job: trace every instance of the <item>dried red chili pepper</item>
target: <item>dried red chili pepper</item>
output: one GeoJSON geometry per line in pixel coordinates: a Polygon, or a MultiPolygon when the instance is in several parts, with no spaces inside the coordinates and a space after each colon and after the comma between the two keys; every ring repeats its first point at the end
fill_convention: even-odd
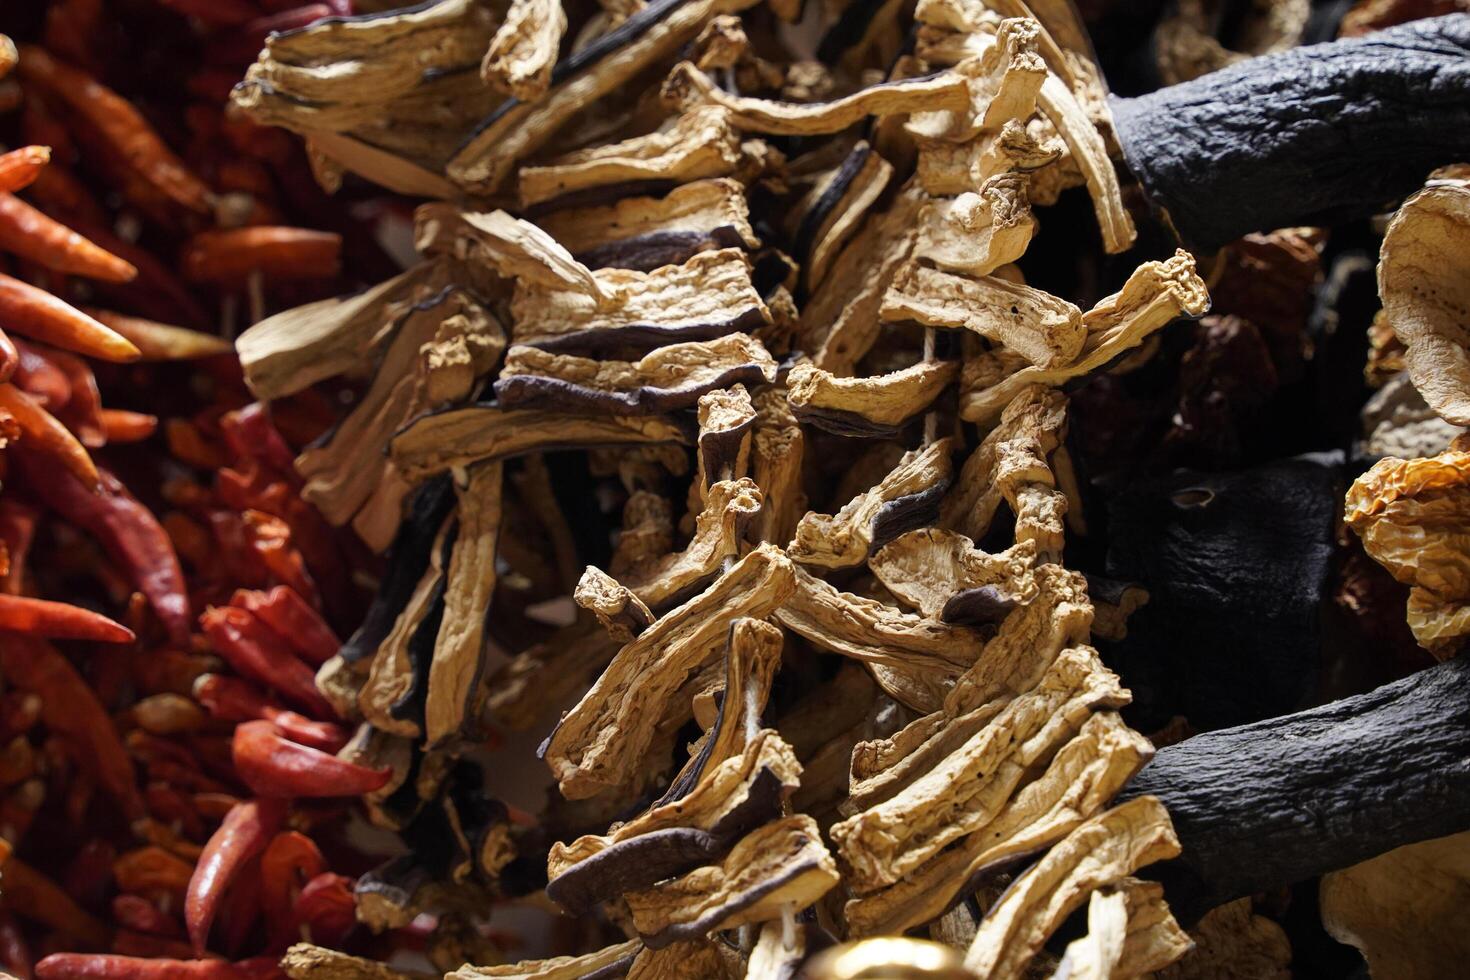
{"type": "Polygon", "coordinates": [[[8,911],[25,918],[42,923],[94,948],[104,948],[111,940],[111,930],[107,925],[83,909],[68,895],[47,877],[15,857],[10,857],[3,865],[4,890],[0,894],[0,901],[8,911]]]}
{"type": "Polygon", "coordinates": [[[240,673],[265,685],[316,717],[329,718],[333,716],[332,710],[315,686],[314,672],[290,651],[274,631],[248,611],[233,607],[217,607],[207,610],[200,618],[201,625],[218,653],[240,673]]]}
{"type": "Polygon", "coordinates": [[[233,963],[210,959],[190,960],[134,957],[115,955],[70,953],[56,953],[46,957],[35,965],[36,980],[263,980],[268,977],[284,976],[276,966],[274,959],[261,958],[233,963]]]}
{"type": "Polygon", "coordinates": [[[67,866],[61,882],[67,893],[78,903],[88,907],[97,907],[113,887],[113,864],[116,858],[116,849],[112,843],[102,838],[93,838],[81,847],[67,866]]]}
{"type": "Polygon", "coordinates": [[[348,741],[348,733],[340,726],[332,722],[316,721],[274,705],[247,680],[215,674],[204,674],[195,681],[192,696],[212,714],[223,721],[238,722],[257,720],[268,720],[292,741],[331,753],[339,751],[348,741]]]}
{"type": "Polygon", "coordinates": [[[248,508],[242,514],[248,545],[259,558],[274,579],[286,585],[313,605],[320,603],[320,596],[315,582],[307,568],[304,557],[294,545],[290,526],[282,519],[269,513],[248,508]]]}
{"type": "Polygon", "coordinates": [[[237,590],[230,601],[230,605],[249,610],[273,629],[298,653],[312,664],[319,666],[338,652],[341,643],[317,611],[311,606],[292,588],[282,585],[265,592],[257,590],[237,590]]]}
{"type": "Polygon", "coordinates": [[[131,630],[100,614],[69,604],[9,595],[0,595],[0,631],[8,631],[53,639],[73,639],[117,643],[132,642],[135,638],[131,630]]]}
{"type": "Polygon", "coordinates": [[[166,938],[182,938],[183,930],[178,921],[167,915],[154,903],[139,895],[124,894],[113,897],[111,904],[112,919],[125,929],[166,938]]]}
{"type": "Polygon", "coordinates": [[[37,177],[49,162],[51,157],[51,150],[49,146],[34,145],[18,148],[0,156],[0,191],[14,192],[29,186],[37,177]]]}
{"type": "Polygon", "coordinates": [[[124,929],[117,932],[111,947],[111,953],[122,956],[158,959],[189,960],[194,956],[192,949],[186,941],[164,938],[124,929]]]}
{"type": "Polygon", "coordinates": [[[194,868],[188,861],[157,845],[150,844],[122,854],[114,861],[113,871],[119,890],[124,893],[144,894],[162,892],[183,896],[188,888],[194,868]]]}
{"type": "Polygon", "coordinates": [[[42,707],[41,699],[35,693],[27,691],[7,691],[0,695],[0,737],[7,740],[27,732],[39,721],[42,707]]]}
{"type": "Polygon", "coordinates": [[[144,789],[144,799],[148,810],[154,819],[179,827],[184,834],[191,838],[202,838],[204,834],[204,824],[192,797],[174,786],[158,781],[148,782],[144,789]]]}
{"type": "Polygon", "coordinates": [[[293,797],[321,797],[356,796],[382,788],[391,777],[391,768],[377,770],[351,763],[322,751],[285,740],[270,721],[252,721],[237,725],[233,741],[235,768],[246,785],[262,796],[293,797]]]}
{"type": "Polygon", "coordinates": [[[200,214],[209,214],[212,198],[208,187],[187,169],[132,104],[82,71],[59,62],[42,49],[30,45],[21,47],[18,74],[24,82],[40,87],[49,98],[64,104],[134,171],[155,189],[184,208],[200,214]]]}
{"type": "Polygon", "coordinates": [[[20,980],[30,980],[34,975],[34,960],[29,947],[14,917],[8,914],[0,914],[0,967],[20,980]]]}
{"type": "Polygon", "coordinates": [[[69,403],[72,394],[70,381],[60,367],[48,358],[42,350],[25,341],[14,341],[14,346],[19,356],[11,382],[34,398],[52,414],[69,403]]]}
{"type": "Polygon", "coordinates": [[[294,908],[296,922],[311,938],[314,943],[334,947],[341,945],[356,926],[355,903],[352,879],[329,871],[319,874],[307,883],[296,900],[294,908]]]}
{"type": "Polygon", "coordinates": [[[185,277],[193,281],[235,286],[243,284],[251,274],[258,273],[270,280],[301,280],[334,278],[338,274],[342,239],[338,234],[290,227],[270,226],[250,226],[236,229],[204,231],[193,237],[184,249],[181,262],[185,277]]]}
{"type": "Polygon", "coordinates": [[[233,453],[239,458],[260,460],[285,475],[293,472],[295,454],[274,425],[271,410],[259,402],[253,402],[247,406],[224,414],[220,419],[220,427],[233,453]]]}
{"type": "Polygon", "coordinates": [[[0,322],[15,332],[58,347],[107,361],[128,362],[141,357],[137,347],[119,334],[44,290],[8,276],[0,275],[0,322]]]}
{"type": "Polygon", "coordinates": [[[106,470],[99,471],[100,492],[94,493],[50,459],[27,453],[15,454],[23,475],[45,505],[101,543],[111,558],[126,570],[136,589],[145,595],[174,644],[188,646],[192,616],[181,566],[166,533],[151,512],[131,496],[119,480],[106,470]]]}
{"type": "Polygon", "coordinates": [[[208,842],[190,880],[184,906],[186,927],[196,954],[202,954],[206,948],[212,925],[225,892],[244,866],[263,851],[284,821],[287,804],[282,800],[260,799],[238,804],[232,808],[208,842]]]}
{"type": "Polygon", "coordinates": [[[267,914],[270,948],[280,950],[295,940],[297,933],[293,906],[304,885],[326,871],[328,866],[317,845],[309,838],[297,831],[288,830],[276,835],[263,853],[260,864],[261,882],[261,902],[267,914]]]}
{"type": "Polygon", "coordinates": [[[57,272],[113,282],[128,282],[137,276],[137,270],[132,264],[114,255],[9,193],[0,192],[0,249],[9,252],[57,272]]]}
{"type": "Polygon", "coordinates": [[[0,384],[0,410],[8,413],[19,427],[22,434],[24,457],[47,461],[59,474],[75,481],[81,493],[92,493],[101,486],[101,477],[85,448],[67,428],[33,398],[12,384],[0,384]]]}
{"type": "Polygon", "coordinates": [[[244,866],[224,895],[220,908],[219,946],[228,958],[235,958],[243,948],[262,914],[260,860],[258,855],[244,866]]]}
{"type": "Polygon", "coordinates": [[[64,406],[53,413],[75,434],[85,447],[93,450],[106,444],[106,436],[101,417],[101,397],[93,371],[87,363],[75,355],[60,350],[47,350],[43,355],[64,374],[69,383],[70,397],[64,406]]]}
{"type": "Polygon", "coordinates": [[[99,414],[105,438],[108,443],[125,444],[140,442],[149,438],[156,432],[158,421],[156,416],[124,410],[103,408],[99,414]]]}
{"type": "Polygon", "coordinates": [[[0,329],[0,382],[9,381],[19,367],[20,359],[17,347],[13,340],[0,329]]]}
{"type": "Polygon", "coordinates": [[[207,716],[202,708],[188,697],[173,693],[156,693],[138,700],[130,710],[131,717],[143,730],[156,735],[172,735],[198,732],[207,725],[207,716]]]}
{"type": "MultiPolygon", "coordinates": [[[[82,181],[66,166],[52,160],[34,179],[28,190],[28,195],[53,216],[74,228],[81,223],[89,223],[95,226],[103,225],[109,219],[106,211],[82,181]]],[[[115,250],[98,241],[94,233],[85,236],[116,254],[115,250]]]]}

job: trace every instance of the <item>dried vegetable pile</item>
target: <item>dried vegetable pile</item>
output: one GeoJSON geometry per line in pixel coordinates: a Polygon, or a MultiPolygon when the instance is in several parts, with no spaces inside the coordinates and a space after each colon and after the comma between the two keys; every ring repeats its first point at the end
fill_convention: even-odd
{"type": "Polygon", "coordinates": [[[1467,185],[1470,20],[1407,4],[1359,3],[1339,26],[1290,1],[1222,20],[1213,4],[1177,3],[1159,20],[1046,0],[949,0],[828,6],[746,0],[377,4],[158,3],[136,18],[192,45],[187,90],[191,150],[177,158],[146,118],[85,74],[128,73],[76,37],[109,21],[100,2],[53,3],[14,71],[19,131],[36,146],[5,157],[40,204],[92,240],[0,235],[20,277],[0,291],[0,325],[16,331],[1,529],[12,566],[0,663],[22,719],[6,752],[50,754],[6,791],[45,815],[59,786],[74,858],[42,832],[16,827],[0,893],[6,966],[41,977],[168,977],[611,977],[967,976],[1285,976],[1359,961],[1443,971],[1464,939],[1407,884],[1433,867],[1453,893],[1466,825],[1465,602],[1466,276],[1467,185]],[[204,357],[195,373],[90,377],[86,362],[32,338],[96,358],[204,357]],[[65,544],[101,544],[64,570],[20,574],[36,524],[65,544]],[[110,442],[146,440],[157,422],[99,407],[114,387],[139,406],[189,405],[109,471],[110,442]],[[412,260],[399,272],[373,242],[411,209],[412,260]],[[1331,128],[1271,124],[1331,98],[1346,105],[1331,128]],[[1117,68],[1142,32],[1157,60],[1153,79],[1117,68]],[[127,613],[121,619],[28,598],[35,591],[127,613]],[[240,363],[204,332],[216,309],[240,363]],[[1380,234],[1369,221],[1421,186],[1380,234]],[[1340,144],[1344,168],[1303,166],[1340,144]]]}

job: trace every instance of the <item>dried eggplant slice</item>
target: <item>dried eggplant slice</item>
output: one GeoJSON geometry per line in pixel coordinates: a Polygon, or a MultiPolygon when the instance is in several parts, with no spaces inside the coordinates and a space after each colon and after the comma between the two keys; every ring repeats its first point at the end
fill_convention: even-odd
{"type": "Polygon", "coordinates": [[[809,944],[806,925],[800,924],[788,932],[782,922],[771,921],[761,927],[755,946],[750,952],[745,977],[749,980],[791,980],[796,976],[802,963],[815,948],[809,944]]]}
{"type": "Polygon", "coordinates": [[[813,190],[813,204],[801,217],[793,242],[793,254],[805,257],[803,272],[809,289],[822,281],[836,255],[858,229],[869,209],[885,190],[893,174],[893,167],[865,141],[859,141],[823,185],[813,190]]]}
{"type": "Polygon", "coordinates": [[[773,542],[789,542],[801,514],[805,512],[806,501],[801,484],[805,439],[788,402],[786,392],[776,386],[758,391],[753,400],[757,412],[752,441],[751,475],[762,491],[764,502],[751,537],[756,541],[773,542]]]}
{"type": "Polygon", "coordinates": [[[952,199],[936,199],[925,207],[914,256],[947,272],[975,277],[986,276],[1023,255],[1037,227],[1027,194],[1028,178],[1024,173],[1009,172],[988,178],[976,192],[965,192],[952,199]]]}
{"type": "Polygon", "coordinates": [[[697,517],[694,533],[688,545],[681,551],[662,554],[656,558],[625,568],[620,580],[642,601],[655,608],[666,605],[715,573],[723,560],[737,555],[750,523],[762,510],[763,494],[749,477],[732,481],[719,481],[706,491],[703,508],[697,517]]]}
{"type": "Polygon", "coordinates": [[[1089,899],[1087,936],[1069,943],[1052,977],[1056,980],[1106,980],[1112,976],[1129,977],[1152,973],[1176,961],[1192,948],[1193,944],[1164,905],[1162,885],[1125,877],[1118,884],[1093,891],[1089,899]]]}
{"type": "Polygon", "coordinates": [[[709,661],[714,652],[724,646],[729,623],[742,616],[765,617],[784,601],[793,586],[793,567],[777,547],[763,545],[744,557],[700,594],[664,615],[619,653],[574,708],[568,712],[548,738],[543,755],[567,799],[583,799],[621,784],[626,774],[621,770],[647,746],[662,706],[689,674],[709,661]]]}
{"type": "Polygon", "coordinates": [[[840,877],[814,820],[803,813],[768,824],[746,835],[719,864],[701,867],[677,879],[625,896],[636,929],[650,948],[660,948],[671,943],[748,923],[777,917],[782,906],[806,907],[837,885],[840,877]]]}
{"type": "Polygon", "coordinates": [[[411,973],[393,969],[377,961],[302,942],[292,945],[282,957],[280,968],[292,980],[427,980],[427,974],[411,973]]]}
{"type": "Polygon", "coordinates": [[[1082,351],[1087,336],[1081,311],[1075,305],[1042,291],[994,276],[964,277],[912,263],[899,270],[883,299],[881,314],[887,320],[911,319],[929,327],[969,330],[1027,358],[1033,364],[1044,369],[1062,368],[1074,361],[1082,351]]]}
{"type": "Polygon", "coordinates": [[[1093,889],[1118,881],[1141,866],[1177,856],[1180,849],[1164,806],[1154,797],[1139,797],[1089,819],[1070,833],[1012,885],[984,918],[966,957],[965,967],[986,980],[1018,975],[1060,923],[1093,889]]]}
{"type": "Polygon", "coordinates": [[[552,211],[539,219],[541,226],[580,261],[592,268],[621,268],[648,271],[665,265],[680,264],[698,252],[727,248],[757,249],[761,243],[750,223],[744,187],[736,179],[720,178],[695,180],[678,186],[662,197],[628,197],[608,205],[552,211]]]}
{"type": "Polygon", "coordinates": [[[511,348],[494,385],[497,404],[505,408],[630,415],[652,415],[692,407],[708,392],[736,385],[770,383],[776,378],[777,364],[759,341],[742,332],[708,341],[672,344],[657,348],[636,362],[597,360],[525,346],[511,348]]]}
{"type": "Polygon", "coordinates": [[[574,602],[593,613],[611,638],[621,645],[629,642],[654,622],[654,616],[638,596],[615,579],[593,566],[588,566],[578,582],[573,594],[574,602]]]}
{"type": "Polygon", "coordinates": [[[870,557],[868,566],[890,592],[925,616],[955,623],[954,613],[964,608],[971,609],[983,600],[977,596],[968,603],[956,602],[964,593],[986,589],[993,590],[988,598],[1006,611],[1030,602],[1037,596],[1038,588],[1032,571],[1037,550],[1032,542],[1023,542],[995,555],[976,548],[969,537],[937,527],[926,527],[899,536],[870,557]]]}
{"type": "Polygon", "coordinates": [[[961,416],[970,422],[986,422],[998,416],[1026,385],[1038,383],[1052,386],[1095,371],[1126,351],[1138,346],[1151,334],[1180,316],[1199,317],[1208,311],[1209,299],[1204,282],[1196,275],[1194,257],[1181,250],[1164,262],[1147,262],[1137,268],[1120,291],[1104,299],[1082,316],[1087,334],[1080,357],[1063,367],[1048,369],[1032,364],[1005,373],[1001,379],[979,384],[987,366],[968,361],[961,373],[961,416]]]}
{"type": "MultiPolygon", "coordinates": [[[[860,894],[894,883],[950,844],[990,823],[1031,766],[1038,763],[1076,733],[1095,709],[1121,707],[1129,701],[1126,690],[1089,647],[1074,647],[1058,655],[1035,688],[1012,699],[983,727],[931,769],[888,798],[833,826],[831,835],[845,864],[852,869],[847,879],[850,888],[860,894]]],[[[863,806],[863,786],[854,786],[854,803],[863,806]]]]}
{"type": "Polygon", "coordinates": [[[447,974],[445,980],[557,980],[587,980],[593,976],[610,978],[624,975],[644,946],[639,940],[631,940],[595,952],[576,956],[562,956],[549,959],[521,961],[517,963],[488,966],[465,965],[447,974]]]}
{"type": "Polygon", "coordinates": [[[534,101],[545,94],[550,85],[552,70],[556,62],[561,39],[568,25],[560,0],[512,0],[504,19],[495,34],[480,66],[481,76],[487,84],[524,102],[534,101]]]}
{"type": "Polygon", "coordinates": [[[627,980],[690,980],[697,977],[706,980],[740,980],[744,975],[744,960],[739,952],[717,939],[702,939],[676,943],[659,949],[645,948],[634,960],[627,973],[627,980]]]}
{"type": "Polygon", "coordinates": [[[465,726],[473,698],[480,682],[484,664],[483,652],[485,619],[497,580],[496,557],[501,517],[503,466],[499,461],[475,465],[470,469],[466,486],[457,492],[458,531],[448,565],[443,615],[434,645],[429,671],[424,733],[430,748],[458,735],[465,726]]]}
{"type": "Polygon", "coordinates": [[[952,471],[950,459],[952,441],[946,438],[905,454],[899,462],[876,486],[851,500],[833,516],[810,512],[800,520],[786,553],[797,562],[829,568],[853,567],[866,561],[871,551],[910,529],[926,525],[937,518],[940,499],[949,487],[952,471]]]}
{"type": "Polygon", "coordinates": [[[834,434],[862,436],[894,435],[906,421],[924,412],[959,375],[959,363],[952,361],[923,361],[907,368],[874,377],[839,378],[805,361],[792,368],[787,379],[789,401],[797,419],[834,434]]]}
{"type": "Polygon", "coordinates": [[[421,416],[394,435],[389,444],[389,455],[403,477],[412,483],[457,466],[554,449],[585,446],[685,443],[692,441],[684,426],[664,416],[588,416],[538,410],[508,411],[491,404],[478,404],[421,416]]]}
{"type": "Polygon", "coordinates": [[[502,277],[526,280],[550,289],[567,289],[584,293],[600,304],[606,304],[610,298],[591,271],[575,259],[564,246],[536,225],[499,209],[487,212],[467,211],[448,203],[435,202],[419,206],[414,215],[415,247],[424,255],[450,254],[461,260],[492,266],[502,277]]]}
{"type": "Polygon", "coordinates": [[[697,253],[679,266],[666,266],[646,273],[620,269],[603,269],[592,273],[604,291],[621,299],[615,306],[603,308],[585,294],[518,281],[512,303],[512,341],[557,351],[610,353],[626,349],[648,349],[672,342],[707,340],[769,324],[771,315],[752,284],[750,259],[740,249],[697,253]]]}
{"type": "Polygon", "coordinates": [[[936,917],[989,869],[1001,867],[1052,845],[1100,810],[1154,754],[1149,741],[1125,725],[1115,712],[1099,711],[1088,718],[1076,735],[1056,752],[1043,772],[1017,790],[988,823],[885,889],[850,900],[844,912],[851,929],[858,935],[897,933],[936,917]]]}
{"type": "Polygon", "coordinates": [[[756,416],[753,403],[745,386],[736,384],[730,388],[713,390],[699,397],[697,408],[699,432],[696,443],[697,475],[690,492],[691,504],[702,502],[707,491],[715,482],[742,479],[748,471],[751,439],[756,416]]]}
{"type": "Polygon", "coordinates": [[[969,106],[969,89],[964,77],[955,72],[939,72],[934,75],[877,84],[831,102],[815,103],[789,103],[732,95],[724,91],[703,71],[686,61],[676,65],[664,83],[662,93],[665,100],[688,110],[703,104],[713,104],[728,110],[733,126],[745,131],[779,135],[807,135],[839,132],[869,116],[882,116],[940,109],[961,110],[969,106]]]}
{"type": "Polygon", "coordinates": [[[551,639],[520,653],[488,679],[485,711],[489,719],[512,730],[523,731],[531,729],[555,707],[567,702],[578,692],[611,660],[619,646],[604,630],[593,625],[575,624],[553,634],[551,639]]]}
{"type": "Polygon", "coordinates": [[[547,143],[565,123],[599,99],[617,89],[648,66],[674,53],[715,15],[741,12],[754,4],[755,0],[654,0],[611,31],[556,65],[551,75],[552,88],[534,104],[514,100],[504,103],[477,125],[447,164],[449,178],[468,192],[485,196],[499,189],[520,161],[547,143]]]}

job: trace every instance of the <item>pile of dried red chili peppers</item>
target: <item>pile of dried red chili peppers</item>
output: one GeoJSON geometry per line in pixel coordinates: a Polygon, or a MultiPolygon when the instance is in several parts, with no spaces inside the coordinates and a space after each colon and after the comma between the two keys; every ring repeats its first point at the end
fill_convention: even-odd
{"type": "MultiPolygon", "coordinates": [[[[226,117],[227,89],[268,32],[348,10],[343,2],[290,7],[267,0],[63,1],[0,13],[0,967],[21,978],[276,976],[278,953],[304,936],[327,946],[376,941],[354,934],[352,875],[368,864],[344,839],[349,813],[343,799],[381,786],[387,774],[336,759],[348,736],[311,682],[360,600],[351,570],[372,565],[301,501],[291,469],[295,448],[317,435],[331,418],[326,405],[304,398],[267,413],[249,400],[225,335],[267,309],[330,294],[345,284],[337,277],[345,233],[358,227],[343,204],[327,202],[311,180],[305,154],[283,133],[226,117]]],[[[390,268],[367,232],[346,235],[354,266],[390,268]]]]}

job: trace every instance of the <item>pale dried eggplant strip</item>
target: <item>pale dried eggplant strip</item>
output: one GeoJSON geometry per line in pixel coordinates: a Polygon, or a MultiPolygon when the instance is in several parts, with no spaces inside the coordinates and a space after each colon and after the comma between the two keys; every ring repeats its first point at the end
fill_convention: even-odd
{"type": "Polygon", "coordinates": [[[677,64],[664,83],[662,93],[666,101],[689,109],[700,104],[715,104],[730,112],[732,125],[745,131],[779,135],[807,135],[839,132],[870,116],[883,116],[939,109],[965,109],[969,104],[968,87],[964,77],[952,72],[940,72],[930,76],[880,83],[833,101],[820,103],[789,103],[728,94],[698,68],[688,61],[677,64]]]}
{"type": "Polygon", "coordinates": [[[1104,250],[1111,255],[1126,251],[1136,239],[1136,229],[1123,201],[1117,175],[1100,132],[1074,94],[1059,77],[1049,74],[1038,95],[1037,105],[1054,125],[1071,152],[1071,158],[1082,171],[1102,234],[1104,250]]]}
{"type": "MultiPolygon", "coordinates": [[[[888,798],[833,826],[830,832],[846,865],[852,869],[847,884],[859,894],[894,883],[956,840],[979,830],[992,820],[1029,769],[1074,735],[1095,709],[1121,707],[1130,699],[1115,675],[1102,665],[1091,648],[1077,647],[1062,652],[1048,668],[1036,688],[1012,699],[983,727],[931,769],[888,798]]],[[[853,787],[854,803],[865,799],[862,786],[853,787]]]]}
{"type": "Polygon", "coordinates": [[[691,502],[702,501],[709,488],[716,482],[743,479],[749,469],[751,439],[756,417],[754,405],[745,386],[737,384],[733,387],[709,391],[700,397],[697,404],[698,436],[696,441],[697,475],[691,491],[691,502]]]}
{"type": "Polygon", "coordinates": [[[614,656],[620,645],[594,624],[575,624],[555,633],[550,640],[519,653],[488,679],[485,712],[489,720],[515,731],[525,731],[534,727],[551,708],[567,701],[593,678],[597,672],[614,656]]]}
{"type": "Polygon", "coordinates": [[[429,670],[424,735],[430,747],[457,736],[465,726],[484,666],[485,619],[497,581],[496,558],[501,516],[503,465],[497,461],[471,467],[465,487],[457,490],[458,529],[447,572],[444,611],[435,642],[429,670]]]}
{"type": "Polygon", "coordinates": [[[945,438],[904,454],[898,464],[875,486],[851,500],[833,516],[809,512],[800,521],[786,552],[797,562],[829,568],[851,567],[865,562],[871,551],[910,529],[926,525],[937,518],[940,499],[949,486],[952,473],[950,458],[952,440],[945,438]]]}
{"type": "Polygon", "coordinates": [[[1120,291],[1102,300],[1082,316],[1087,335],[1080,357],[1067,365],[1051,369],[1029,364],[1005,375],[1002,379],[977,386],[972,379],[978,371],[973,363],[966,363],[961,376],[961,414],[966,420],[981,423],[995,419],[1025,386],[1032,384],[1056,385],[1099,369],[1123,353],[1141,344],[1151,334],[1182,315],[1197,319],[1209,309],[1209,297],[1204,282],[1195,274],[1195,261],[1189,253],[1179,250],[1169,260],[1146,262],[1137,268],[1120,291]]]}
{"type": "Polygon", "coordinates": [[[281,958],[280,969],[292,980],[428,980],[429,975],[405,972],[390,968],[381,962],[302,942],[291,946],[281,958]]]}
{"type": "Polygon", "coordinates": [[[802,465],[805,449],[805,438],[788,402],[786,392],[778,387],[768,387],[756,393],[753,399],[757,414],[752,440],[752,477],[763,492],[764,503],[752,534],[753,540],[767,542],[788,542],[806,508],[806,498],[801,485],[802,465]]]}
{"type": "Polygon", "coordinates": [[[434,202],[418,206],[414,218],[415,247],[424,255],[450,254],[461,260],[478,262],[494,267],[503,277],[527,280],[550,289],[569,289],[584,293],[600,304],[609,303],[610,297],[589,269],[576,260],[565,247],[545,231],[530,222],[499,209],[487,212],[467,211],[448,203],[434,202]]]}
{"type": "Polygon", "coordinates": [[[635,927],[650,948],[660,948],[670,943],[745,924],[778,917],[782,906],[806,907],[838,884],[839,875],[813,818],[802,813],[761,827],[740,840],[720,864],[704,866],[674,880],[643,891],[631,892],[625,896],[635,927]]]}
{"type": "Polygon", "coordinates": [[[481,76],[487,84],[522,101],[533,101],[545,94],[550,84],[552,70],[556,62],[561,38],[567,27],[567,19],[560,0],[512,0],[505,17],[492,40],[480,67],[481,76]]]}
{"type": "Polygon", "coordinates": [[[403,477],[412,483],[457,466],[554,449],[587,446],[687,443],[691,437],[684,426],[664,416],[589,416],[535,410],[507,411],[494,405],[478,404],[421,416],[394,435],[389,444],[389,454],[403,477]]]}
{"type": "Polygon", "coordinates": [[[763,495],[751,479],[743,478],[733,481],[719,481],[705,492],[704,506],[696,519],[694,534],[684,550],[664,554],[655,559],[625,568],[620,580],[648,606],[659,608],[678,598],[716,572],[724,559],[737,555],[750,523],[762,511],[763,495]]]}
{"type": "Polygon", "coordinates": [[[593,566],[587,566],[573,593],[574,602],[593,613],[611,638],[621,644],[626,644],[653,623],[654,616],[638,596],[615,579],[593,566]]]}
{"type": "Polygon", "coordinates": [[[1020,788],[987,825],[945,850],[889,887],[849,901],[844,912],[850,927],[857,935],[899,933],[939,915],[984,873],[1047,848],[1101,809],[1153,755],[1151,743],[1125,725],[1116,712],[1104,711],[1093,714],[1068,743],[1060,748],[1042,773],[1020,788]]]}
{"type": "Polygon", "coordinates": [[[926,326],[947,329],[965,329],[1007,347],[1042,368],[1058,368],[1072,363],[1082,351],[1086,337],[1082,313],[1075,305],[1045,292],[995,276],[965,277],[911,263],[899,270],[884,297],[880,315],[889,320],[911,319],[926,326]]]}
{"type": "Polygon", "coordinates": [[[652,415],[692,407],[708,392],[736,385],[770,383],[776,378],[777,364],[759,341],[740,332],[705,342],[673,344],[657,348],[636,362],[597,360],[520,345],[509,351],[494,388],[497,403],[505,408],[554,410],[627,415],[652,415]]]}
{"type": "Polygon", "coordinates": [[[976,192],[965,192],[952,199],[936,199],[924,208],[915,256],[948,272],[972,276],[990,275],[1004,265],[1017,261],[1024,253],[1037,227],[1027,194],[1028,178],[1024,173],[1010,172],[989,177],[976,192]]]}
{"type": "Polygon", "coordinates": [[[1009,602],[1011,608],[1028,603],[1036,597],[1038,590],[1032,571],[1035,558],[1035,546],[1026,541],[995,555],[976,548],[969,537],[937,527],[926,527],[903,535],[888,543],[869,558],[868,566],[888,590],[926,617],[939,617],[953,623],[945,614],[956,597],[963,592],[987,587],[995,589],[995,601],[1009,602]]]}
{"type": "Polygon", "coordinates": [[[894,434],[907,421],[924,412],[959,375],[959,362],[933,360],[920,362],[907,368],[874,377],[839,378],[803,360],[790,370],[787,378],[788,398],[797,419],[827,431],[842,435],[874,436],[894,434]]]}
{"type": "Polygon", "coordinates": [[[799,223],[793,244],[793,255],[806,257],[803,273],[809,288],[824,279],[835,256],[857,231],[870,208],[882,195],[893,175],[893,167],[865,141],[859,141],[828,182],[799,223]]]}
{"type": "Polygon", "coordinates": [[[663,616],[617,654],[597,681],[564,717],[547,740],[543,754],[567,799],[582,799],[621,784],[626,763],[645,749],[652,735],[648,725],[687,675],[704,665],[725,642],[729,623],[742,616],[766,617],[783,602],[793,587],[793,566],[777,548],[767,545],[750,552],[703,592],[663,616]]]}
{"type": "Polygon", "coordinates": [[[789,937],[782,922],[772,921],[764,924],[761,928],[754,948],[750,951],[745,980],[793,980],[798,974],[798,970],[810,951],[806,926],[799,922],[789,937]]]}
{"type": "Polygon", "coordinates": [[[1127,908],[1127,924],[1122,951],[1113,976],[1132,977],[1152,974],[1177,961],[1194,947],[1194,942],[1175,919],[1166,902],[1163,885],[1126,876],[1115,887],[1124,892],[1127,908]]]}
{"type": "Polygon", "coordinates": [[[447,974],[445,980],[543,980],[583,980],[595,974],[608,977],[623,975],[644,946],[639,940],[632,940],[594,952],[577,956],[563,956],[540,960],[527,960],[516,963],[487,966],[474,966],[467,964],[447,974]],[[615,967],[621,967],[620,972],[603,972],[615,967]]]}
{"type": "Polygon", "coordinates": [[[984,980],[1018,975],[1064,918],[1095,888],[1114,883],[1143,865],[1178,856],[1180,848],[1165,808],[1155,797],[1139,797],[1092,818],[1075,829],[1013,883],[985,917],[966,956],[965,967],[984,980]]]}
{"type": "Polygon", "coordinates": [[[679,266],[665,266],[647,273],[620,269],[602,269],[592,273],[604,292],[620,297],[615,305],[604,307],[584,294],[518,281],[511,304],[513,342],[551,350],[608,352],[641,347],[645,350],[671,342],[708,340],[736,332],[747,332],[770,323],[770,314],[752,284],[750,259],[740,249],[723,249],[718,251],[697,253],[679,266]]]}

